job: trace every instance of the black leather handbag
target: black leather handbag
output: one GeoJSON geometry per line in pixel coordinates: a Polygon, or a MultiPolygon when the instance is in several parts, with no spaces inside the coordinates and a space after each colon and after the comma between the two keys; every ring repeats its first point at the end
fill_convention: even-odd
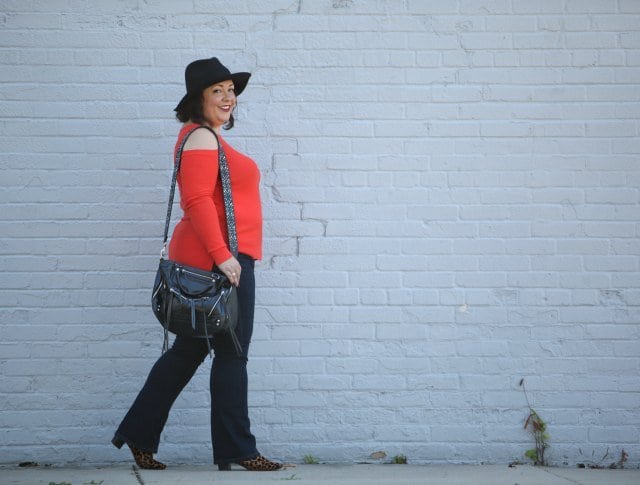
{"type": "Polygon", "coordinates": [[[230,250],[233,255],[237,257],[237,238],[230,180],[226,156],[215,132],[207,126],[199,126],[187,133],[176,152],[176,156],[164,231],[163,247],[152,293],[152,310],[164,329],[163,354],[168,348],[168,332],[174,333],[179,336],[205,338],[211,356],[210,339],[219,333],[228,333],[239,356],[243,352],[234,331],[237,325],[238,309],[237,289],[231,284],[225,275],[218,271],[207,271],[179,263],[165,258],[166,249],[177,176],[180,167],[182,152],[189,136],[198,128],[205,128],[212,132],[218,142],[218,161],[220,178],[222,185],[230,250]]]}

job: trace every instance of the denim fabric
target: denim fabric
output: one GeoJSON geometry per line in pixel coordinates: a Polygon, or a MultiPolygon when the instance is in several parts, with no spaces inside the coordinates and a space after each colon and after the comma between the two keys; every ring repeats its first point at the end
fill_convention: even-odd
{"type": "MultiPolygon", "coordinates": [[[[249,257],[241,254],[238,258],[242,269],[238,290],[239,308],[239,319],[236,333],[243,350],[243,356],[238,356],[230,337],[224,334],[215,336],[212,340],[212,347],[215,355],[210,372],[211,414],[211,431],[215,464],[245,460],[258,455],[255,439],[250,430],[247,399],[247,358],[253,327],[255,296],[254,261],[249,257]]],[[[113,443],[119,447],[124,443],[144,451],[157,452],[161,434],[173,403],[208,354],[206,339],[176,337],[172,347],[156,361],[142,389],[114,435],[113,443]]]]}

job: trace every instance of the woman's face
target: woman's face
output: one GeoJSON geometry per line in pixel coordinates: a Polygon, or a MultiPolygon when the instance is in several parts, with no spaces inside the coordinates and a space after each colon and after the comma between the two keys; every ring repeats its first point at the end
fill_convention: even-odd
{"type": "Polygon", "coordinates": [[[233,81],[229,80],[209,86],[203,90],[202,99],[203,115],[208,124],[215,128],[222,126],[228,122],[236,103],[236,98],[233,81]]]}

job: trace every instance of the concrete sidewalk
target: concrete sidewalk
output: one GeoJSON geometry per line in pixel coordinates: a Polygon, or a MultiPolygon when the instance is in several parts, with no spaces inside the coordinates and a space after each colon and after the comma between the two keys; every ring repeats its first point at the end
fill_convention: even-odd
{"type": "Polygon", "coordinates": [[[488,485],[640,485],[640,470],[599,470],[568,468],[542,468],[524,465],[510,468],[506,465],[429,465],[425,466],[407,465],[299,465],[277,472],[249,472],[237,467],[230,472],[220,472],[212,466],[174,466],[162,471],[141,470],[134,466],[115,466],[84,468],[62,467],[32,467],[28,468],[0,467],[0,484],[5,485],[70,485],[200,485],[218,483],[229,483],[234,485],[299,483],[303,485],[383,485],[390,484],[413,485],[421,484],[488,485]]]}

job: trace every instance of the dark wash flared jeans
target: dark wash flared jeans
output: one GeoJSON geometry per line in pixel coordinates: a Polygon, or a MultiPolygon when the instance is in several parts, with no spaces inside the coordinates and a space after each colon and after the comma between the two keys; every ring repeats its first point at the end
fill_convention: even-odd
{"type": "MultiPolygon", "coordinates": [[[[230,337],[224,334],[215,336],[212,340],[214,355],[210,376],[211,410],[211,429],[214,463],[219,464],[240,461],[258,456],[255,439],[250,430],[247,397],[248,390],[247,373],[247,358],[253,327],[255,295],[254,260],[240,253],[238,259],[242,269],[238,290],[239,308],[239,319],[236,333],[244,354],[239,357],[230,337]]],[[[176,337],[172,347],[160,357],[152,368],[146,382],[116,432],[112,442],[119,448],[125,443],[140,450],[157,453],[159,441],[171,407],[178,396],[208,354],[206,339],[176,337]]]]}

